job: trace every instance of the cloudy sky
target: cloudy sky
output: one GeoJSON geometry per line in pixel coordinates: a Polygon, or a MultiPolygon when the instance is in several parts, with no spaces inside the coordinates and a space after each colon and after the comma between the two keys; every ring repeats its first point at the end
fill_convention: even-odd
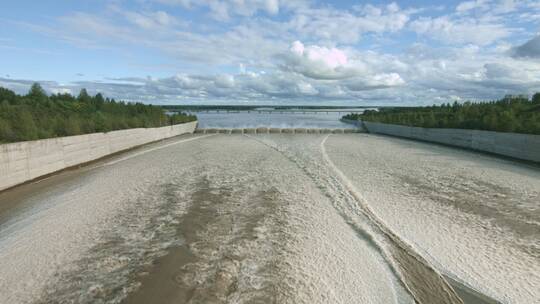
{"type": "Polygon", "coordinates": [[[235,0],[82,0],[0,1],[0,85],[24,94],[32,82],[39,81],[50,93],[69,92],[76,94],[83,86],[92,93],[101,92],[107,96],[132,101],[177,104],[197,103],[322,104],[429,104],[468,99],[481,100],[500,98],[506,94],[531,94],[540,90],[540,0],[498,0],[444,1],[413,0],[397,1],[235,0]]]}

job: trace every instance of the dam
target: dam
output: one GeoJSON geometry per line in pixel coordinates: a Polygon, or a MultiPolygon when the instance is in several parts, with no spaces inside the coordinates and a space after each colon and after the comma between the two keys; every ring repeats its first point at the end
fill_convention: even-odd
{"type": "Polygon", "coordinates": [[[540,0],[379,1],[327,0],[202,0],[0,1],[0,173],[0,304],[540,304],[540,0]]]}
{"type": "Polygon", "coordinates": [[[448,147],[364,133],[333,132],[273,132],[269,129],[239,133],[230,128],[230,134],[202,130],[153,143],[2,192],[0,200],[0,303],[97,302],[114,303],[178,302],[183,303],[429,303],[532,303],[539,298],[538,227],[540,216],[538,206],[540,171],[531,165],[448,147]]]}
{"type": "Polygon", "coordinates": [[[269,134],[334,134],[355,133],[366,132],[362,129],[344,128],[285,128],[260,127],[256,128],[197,128],[194,133],[201,134],[269,134]]]}

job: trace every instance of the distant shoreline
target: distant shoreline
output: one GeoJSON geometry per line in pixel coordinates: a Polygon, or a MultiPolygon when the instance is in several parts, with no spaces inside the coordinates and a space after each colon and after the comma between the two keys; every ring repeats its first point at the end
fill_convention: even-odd
{"type": "MultiPolygon", "coordinates": [[[[170,111],[210,111],[214,110],[243,111],[255,111],[259,110],[263,111],[279,111],[302,110],[342,110],[359,109],[363,110],[368,109],[387,108],[384,106],[350,106],[310,105],[160,105],[161,108],[170,111]]],[[[393,106],[388,108],[394,108],[393,106]]]]}

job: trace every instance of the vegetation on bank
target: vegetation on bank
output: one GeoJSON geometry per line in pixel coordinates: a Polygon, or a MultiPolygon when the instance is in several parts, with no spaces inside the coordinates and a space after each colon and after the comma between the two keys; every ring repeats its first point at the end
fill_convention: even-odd
{"type": "Polygon", "coordinates": [[[0,87],[0,143],[13,142],[101,132],[132,128],[150,128],[182,123],[196,120],[195,116],[180,113],[167,116],[161,107],[139,103],[127,103],[103,97],[100,93],[91,97],[84,88],[77,97],[67,94],[55,94],[48,96],[39,84],[34,84],[27,95],[18,95],[7,89],[0,87]]]}
{"type": "Polygon", "coordinates": [[[453,128],[482,130],[534,134],[540,134],[540,93],[536,93],[531,100],[523,96],[509,96],[497,101],[474,103],[469,102],[437,105],[424,107],[409,107],[383,108],[378,111],[368,110],[361,114],[349,114],[344,116],[345,119],[357,120],[430,128],[453,128]]]}

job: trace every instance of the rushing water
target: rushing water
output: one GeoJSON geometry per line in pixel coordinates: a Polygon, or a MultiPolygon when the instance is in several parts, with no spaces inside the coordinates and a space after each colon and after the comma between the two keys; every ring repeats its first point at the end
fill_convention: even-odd
{"type": "MultiPolygon", "coordinates": [[[[115,156],[87,167],[69,171],[0,194],[0,303],[185,303],[239,303],[456,303],[477,304],[498,303],[486,296],[499,298],[504,303],[536,303],[539,272],[535,254],[536,238],[512,233],[493,225],[499,216],[496,210],[516,215],[524,210],[533,215],[524,221],[538,222],[533,214],[538,190],[538,173],[500,160],[443,147],[363,134],[258,134],[230,135],[212,134],[208,135],[186,135],[115,156]],[[464,208],[447,208],[452,197],[469,205],[488,206],[481,218],[464,208]],[[470,166],[472,158],[477,166],[470,166]]],[[[520,216],[514,216],[516,224],[523,221],[520,216]]]]}
{"type": "Polygon", "coordinates": [[[195,113],[198,118],[200,128],[252,128],[263,127],[286,128],[355,128],[355,126],[341,122],[340,118],[350,112],[338,112],[334,111],[322,112],[289,113],[276,111],[272,112],[245,111],[232,113],[211,111],[213,112],[199,112],[195,113]]]}

